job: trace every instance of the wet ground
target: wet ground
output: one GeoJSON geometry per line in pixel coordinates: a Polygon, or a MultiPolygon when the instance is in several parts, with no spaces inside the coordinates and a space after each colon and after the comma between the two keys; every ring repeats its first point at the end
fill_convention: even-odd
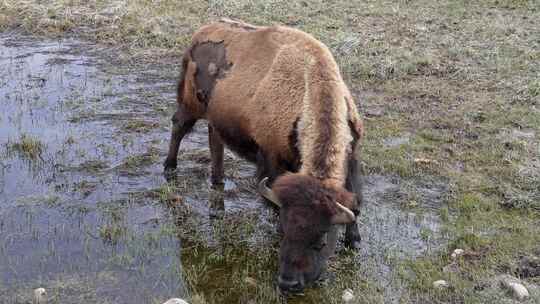
{"type": "MultiPolygon", "coordinates": [[[[253,265],[269,267],[264,272],[275,273],[276,245],[275,213],[257,199],[253,184],[254,167],[228,153],[226,159],[226,189],[210,189],[208,182],[208,154],[205,124],[198,124],[194,132],[182,142],[176,181],[171,184],[163,178],[161,164],[165,156],[169,137],[169,118],[173,111],[177,64],[120,64],[116,50],[73,40],[39,40],[11,34],[1,34],[0,43],[0,296],[9,303],[27,303],[34,288],[45,287],[55,303],[157,303],[171,297],[189,298],[194,288],[209,298],[208,294],[224,293],[223,303],[244,302],[250,295],[230,293],[236,283],[227,277],[233,271],[240,271],[250,278],[254,271],[246,259],[262,254],[271,255],[253,265]],[[235,249],[226,251],[227,243],[235,249]],[[252,248],[267,248],[258,252],[252,248]],[[214,273],[210,277],[199,273],[214,273]]],[[[392,265],[396,259],[423,255],[444,243],[438,209],[448,191],[444,182],[426,179],[404,180],[393,176],[371,175],[365,178],[364,194],[366,198],[361,217],[364,246],[353,258],[360,275],[375,283],[386,302],[397,301],[402,285],[397,278],[392,265]]],[[[308,302],[314,290],[293,302],[308,302]]],[[[398,145],[407,139],[388,139],[388,145],[398,145]]]]}

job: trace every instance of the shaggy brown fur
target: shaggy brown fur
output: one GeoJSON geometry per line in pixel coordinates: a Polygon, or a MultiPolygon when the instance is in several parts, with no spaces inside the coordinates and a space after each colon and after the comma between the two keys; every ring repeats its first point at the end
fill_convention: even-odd
{"type": "Polygon", "coordinates": [[[352,151],[350,123],[358,134],[362,134],[362,125],[352,98],[340,75],[339,69],[328,49],[322,44],[306,33],[290,28],[278,26],[268,27],[258,27],[235,21],[226,20],[205,26],[194,34],[192,47],[184,59],[185,71],[184,90],[179,92],[179,104],[185,104],[195,118],[206,118],[215,128],[227,145],[253,162],[256,158],[256,151],[261,148],[272,165],[279,167],[284,163],[298,163],[297,148],[300,153],[301,166],[300,172],[343,186],[346,178],[346,157],[352,151]],[[206,47],[205,56],[200,56],[201,45],[222,44],[226,50],[224,63],[221,55],[210,55],[206,47]],[[215,66],[224,66],[215,73],[213,88],[207,91],[210,61],[196,58],[215,58],[215,66]],[[289,138],[293,132],[297,132],[299,140],[297,147],[291,146],[289,138]],[[294,130],[294,123],[299,117],[298,130],[294,130]],[[201,74],[205,74],[206,81],[199,80],[201,74]]]}
{"type": "MultiPolygon", "coordinates": [[[[166,168],[175,168],[179,142],[197,119],[206,119],[209,123],[212,158],[212,182],[220,182],[223,175],[222,160],[223,143],[246,159],[257,163],[259,176],[276,178],[273,189],[283,203],[282,218],[290,218],[295,223],[305,222],[311,229],[301,230],[297,236],[288,231],[281,249],[282,269],[289,269],[298,263],[308,265],[304,274],[293,280],[283,279],[284,284],[303,280],[313,281],[320,273],[323,262],[319,252],[306,243],[291,239],[315,237],[321,242],[323,232],[330,229],[330,218],[336,214],[336,200],[357,213],[356,183],[358,164],[355,150],[362,133],[362,125],[353,99],[328,48],[308,34],[295,29],[280,26],[260,27],[229,19],[203,26],[192,36],[192,45],[183,57],[183,70],[178,90],[178,109],[175,115],[169,155],[165,163],[166,168]],[[287,170],[297,173],[283,175],[287,170]]],[[[355,222],[347,226],[347,235],[359,242],[358,230],[355,222]]],[[[290,227],[298,227],[285,220],[284,224],[290,227]]]]}

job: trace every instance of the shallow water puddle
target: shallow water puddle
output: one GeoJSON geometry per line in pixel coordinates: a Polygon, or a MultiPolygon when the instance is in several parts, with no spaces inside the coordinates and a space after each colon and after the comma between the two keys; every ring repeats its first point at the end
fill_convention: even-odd
{"type": "MultiPolygon", "coordinates": [[[[167,131],[157,125],[144,132],[125,130],[125,124],[134,121],[166,122],[153,109],[152,99],[134,104],[130,98],[137,98],[136,92],[141,86],[152,91],[153,83],[135,82],[133,75],[108,75],[103,70],[104,63],[84,50],[94,47],[75,41],[58,41],[39,42],[26,38],[5,36],[0,38],[0,141],[1,168],[0,199],[0,287],[5,287],[8,301],[21,302],[33,287],[44,286],[63,303],[77,302],[79,296],[99,303],[107,302],[126,303],[136,299],[152,300],[185,293],[179,259],[180,242],[174,234],[160,233],[160,226],[148,223],[170,223],[168,212],[154,199],[136,198],[132,193],[157,188],[164,183],[160,167],[162,140],[166,139],[167,131]],[[39,147],[37,153],[28,152],[35,146],[39,147]]],[[[186,146],[198,146],[188,140],[186,146]]]]}
{"type": "MultiPolygon", "coordinates": [[[[176,181],[168,183],[163,179],[161,164],[165,155],[169,137],[169,116],[173,112],[176,71],[172,64],[150,65],[143,68],[118,67],[111,57],[115,52],[74,40],[42,41],[4,34],[0,36],[0,203],[0,294],[9,304],[30,300],[32,288],[45,287],[58,303],[129,303],[158,303],[170,297],[189,297],[189,285],[210,299],[225,303],[258,299],[256,288],[252,288],[253,295],[232,292],[237,284],[258,279],[257,284],[274,284],[269,281],[259,281],[275,274],[278,237],[275,230],[275,213],[257,200],[252,177],[255,168],[230,154],[226,156],[227,183],[224,190],[211,190],[207,183],[209,158],[205,124],[198,124],[194,132],[183,141],[176,181]]],[[[393,276],[391,257],[416,257],[440,245],[440,224],[436,211],[447,189],[443,185],[413,181],[409,182],[386,176],[367,176],[364,192],[365,200],[361,218],[364,247],[355,257],[362,276],[380,286],[389,300],[390,293],[400,289],[393,276]],[[403,208],[414,192],[415,208],[403,208]]],[[[304,297],[290,302],[307,302],[321,290],[313,289],[304,297]]]]}

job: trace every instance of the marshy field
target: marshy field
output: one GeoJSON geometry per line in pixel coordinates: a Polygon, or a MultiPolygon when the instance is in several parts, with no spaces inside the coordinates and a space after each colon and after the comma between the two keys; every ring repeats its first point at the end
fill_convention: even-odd
{"type": "Polygon", "coordinates": [[[540,0],[398,0],[394,1],[322,0],[289,1],[281,0],[90,0],[0,0],[0,303],[32,303],[34,288],[46,288],[49,303],[162,303],[175,296],[194,304],[242,303],[540,303],[540,0]],[[255,167],[227,151],[225,158],[226,182],[222,190],[209,186],[209,154],[205,124],[200,122],[182,144],[175,179],[166,181],[161,171],[166,154],[182,51],[189,45],[191,34],[201,25],[224,16],[260,25],[280,24],[302,29],[329,45],[359,106],[366,130],[361,149],[365,201],[359,218],[363,248],[355,252],[338,245],[338,253],[330,262],[328,280],[298,296],[283,299],[275,287],[279,241],[276,212],[256,195],[255,167]],[[504,282],[515,279],[529,294],[521,300],[504,282]],[[346,302],[341,296],[346,289],[353,297],[346,302]]]}

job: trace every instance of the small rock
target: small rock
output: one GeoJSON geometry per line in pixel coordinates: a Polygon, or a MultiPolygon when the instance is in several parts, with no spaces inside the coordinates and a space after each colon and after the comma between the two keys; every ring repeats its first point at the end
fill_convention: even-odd
{"type": "Polygon", "coordinates": [[[185,300],[177,298],[172,298],[170,299],[163,304],[190,304],[185,301],[185,300]]]}
{"type": "Polygon", "coordinates": [[[345,289],[343,292],[342,297],[342,301],[343,299],[344,303],[348,303],[354,300],[354,295],[352,290],[350,289],[345,289]]]}
{"type": "Polygon", "coordinates": [[[527,139],[536,137],[535,136],[535,132],[531,130],[515,130],[517,129],[513,130],[512,135],[516,138],[527,138],[527,139]]]}
{"type": "Polygon", "coordinates": [[[439,163],[435,160],[426,158],[414,158],[414,160],[413,160],[415,164],[419,164],[428,165],[433,164],[437,164],[439,163]]]}
{"type": "Polygon", "coordinates": [[[441,289],[449,287],[448,281],[447,283],[445,280],[438,280],[433,282],[433,287],[437,289],[441,289]]]}
{"type": "Polygon", "coordinates": [[[34,290],[33,295],[33,304],[45,304],[47,301],[47,294],[45,289],[43,288],[38,288],[34,290]]]}
{"type": "Polygon", "coordinates": [[[381,109],[375,108],[373,109],[368,109],[364,110],[365,116],[368,117],[379,117],[384,115],[384,111],[381,109]]]}
{"type": "Polygon", "coordinates": [[[457,248],[459,249],[455,249],[451,255],[451,258],[454,259],[455,259],[460,256],[465,252],[463,251],[465,250],[457,248]]]}
{"type": "Polygon", "coordinates": [[[513,293],[515,298],[519,300],[522,300],[529,297],[529,293],[527,289],[522,284],[518,283],[509,283],[508,286],[508,288],[512,290],[513,293]]]}
{"type": "Polygon", "coordinates": [[[410,133],[405,133],[401,135],[403,136],[398,137],[394,137],[386,138],[383,140],[383,145],[386,147],[397,147],[406,144],[410,142],[410,133]]]}
{"type": "Polygon", "coordinates": [[[503,276],[500,280],[502,285],[511,291],[516,299],[521,300],[522,300],[529,297],[529,293],[528,291],[523,284],[521,284],[520,280],[511,276],[503,276]]]}

